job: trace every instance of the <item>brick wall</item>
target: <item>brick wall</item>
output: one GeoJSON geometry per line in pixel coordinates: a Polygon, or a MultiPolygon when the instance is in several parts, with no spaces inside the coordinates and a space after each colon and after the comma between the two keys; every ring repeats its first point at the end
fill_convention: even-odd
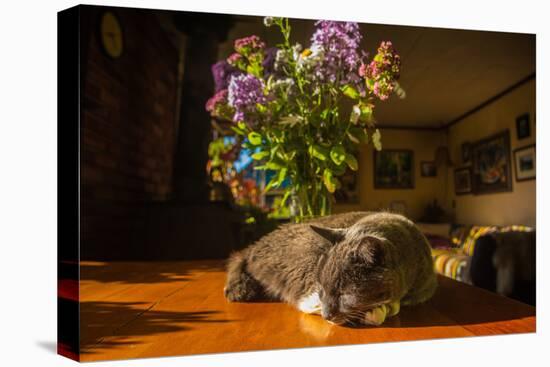
{"type": "Polygon", "coordinates": [[[135,229],[142,225],[138,210],[145,204],[167,201],[170,197],[172,190],[173,159],[175,146],[178,53],[152,12],[135,9],[114,9],[120,21],[124,32],[125,51],[120,58],[113,60],[103,53],[97,31],[100,13],[103,8],[93,7],[82,7],[83,26],[82,35],[83,48],[82,52],[81,117],[81,249],[83,257],[92,256],[94,252],[109,246],[114,257],[130,243],[135,229]]]}

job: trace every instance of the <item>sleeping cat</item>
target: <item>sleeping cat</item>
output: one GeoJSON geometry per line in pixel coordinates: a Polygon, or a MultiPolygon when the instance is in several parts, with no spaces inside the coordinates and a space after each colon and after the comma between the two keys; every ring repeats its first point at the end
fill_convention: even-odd
{"type": "Polygon", "coordinates": [[[352,212],[325,217],[301,224],[286,224],[265,236],[251,246],[232,255],[228,262],[225,295],[228,300],[242,302],[266,299],[281,300],[296,306],[300,310],[307,313],[320,313],[324,319],[336,324],[356,324],[379,325],[389,316],[397,315],[401,305],[414,305],[428,300],[435,292],[437,281],[427,240],[411,221],[400,215],[387,213],[352,212]]]}

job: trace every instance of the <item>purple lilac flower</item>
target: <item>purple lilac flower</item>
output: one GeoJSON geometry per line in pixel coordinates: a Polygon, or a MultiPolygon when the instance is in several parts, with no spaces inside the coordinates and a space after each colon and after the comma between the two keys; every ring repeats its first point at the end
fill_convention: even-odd
{"type": "Polygon", "coordinates": [[[323,59],[316,68],[314,72],[314,79],[323,82],[329,82],[334,83],[338,78],[338,73],[341,73],[340,83],[345,84],[351,82],[349,73],[355,73],[360,63],[361,59],[358,50],[362,36],[359,31],[359,27],[357,23],[349,22],[319,21],[315,24],[317,28],[311,39],[312,43],[311,49],[321,48],[325,51],[323,59]]]}
{"type": "Polygon", "coordinates": [[[267,99],[263,92],[264,86],[263,82],[259,79],[249,74],[243,74],[239,75],[233,75],[230,80],[228,92],[228,104],[236,109],[233,118],[234,122],[243,121],[245,117],[245,113],[254,112],[256,109],[256,104],[266,104],[267,99]]]}
{"type": "Polygon", "coordinates": [[[233,74],[237,74],[241,73],[240,71],[231,65],[227,61],[223,60],[214,64],[211,68],[214,81],[215,85],[215,91],[218,92],[228,88],[230,78],[233,74]]]}

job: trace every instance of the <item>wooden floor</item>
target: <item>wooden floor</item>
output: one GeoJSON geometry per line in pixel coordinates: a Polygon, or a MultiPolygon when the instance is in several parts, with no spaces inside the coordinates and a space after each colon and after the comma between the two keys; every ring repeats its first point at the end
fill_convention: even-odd
{"type": "Polygon", "coordinates": [[[439,288],[434,298],[424,305],[402,309],[399,315],[386,321],[381,327],[351,328],[328,324],[318,316],[302,314],[290,306],[282,303],[228,303],[223,296],[224,274],[222,261],[199,261],[201,262],[109,263],[83,262],[80,269],[81,335],[81,361],[90,361],[242,351],[386,342],[425,339],[535,332],[535,308],[443,277],[439,277],[439,288]]]}

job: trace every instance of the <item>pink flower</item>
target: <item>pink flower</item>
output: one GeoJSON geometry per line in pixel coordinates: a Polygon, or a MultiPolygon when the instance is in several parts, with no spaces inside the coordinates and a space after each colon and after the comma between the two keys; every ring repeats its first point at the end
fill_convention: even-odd
{"type": "Polygon", "coordinates": [[[237,39],[234,44],[235,49],[239,54],[247,55],[252,52],[256,52],[265,49],[265,43],[261,41],[259,37],[254,35],[248,37],[237,39]]]}

